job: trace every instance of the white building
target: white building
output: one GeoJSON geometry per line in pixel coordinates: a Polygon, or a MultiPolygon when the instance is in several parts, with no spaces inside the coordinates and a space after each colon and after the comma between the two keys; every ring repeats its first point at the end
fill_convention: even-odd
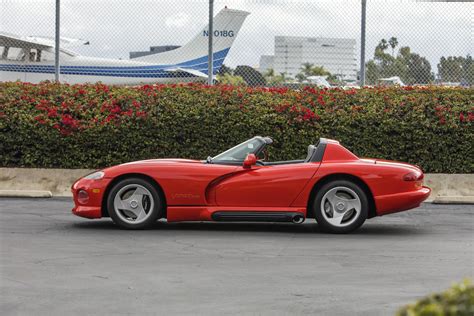
{"type": "Polygon", "coordinates": [[[307,37],[275,36],[275,54],[273,57],[273,63],[272,68],[267,62],[271,60],[268,55],[261,57],[260,69],[273,68],[276,74],[283,73],[292,77],[301,72],[302,65],[309,62],[315,66],[322,66],[333,75],[339,75],[346,80],[357,80],[357,74],[356,42],[355,39],[337,38],[307,37]]]}
{"type": "Polygon", "coordinates": [[[259,71],[263,74],[265,74],[269,69],[273,69],[274,65],[274,56],[272,55],[263,55],[260,57],[259,66],[259,71]]]}

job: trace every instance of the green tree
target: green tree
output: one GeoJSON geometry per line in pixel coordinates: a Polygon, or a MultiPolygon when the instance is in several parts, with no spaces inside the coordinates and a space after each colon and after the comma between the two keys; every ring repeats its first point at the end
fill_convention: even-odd
{"type": "Polygon", "coordinates": [[[231,74],[227,72],[222,75],[218,74],[217,76],[217,80],[219,84],[227,85],[240,86],[245,86],[246,84],[245,80],[240,76],[231,75],[231,74]]]}
{"type": "Polygon", "coordinates": [[[299,73],[295,76],[295,78],[299,83],[301,83],[306,80],[307,77],[301,72],[299,73]]]}
{"type": "Polygon", "coordinates": [[[403,82],[407,84],[426,84],[431,82],[434,80],[434,76],[431,70],[431,66],[426,58],[412,52],[410,48],[406,46],[399,49],[397,56],[395,56],[394,50],[398,45],[398,41],[394,36],[387,42],[386,40],[382,39],[376,47],[374,53],[374,58],[366,63],[366,76],[368,84],[377,84],[379,79],[389,77],[396,76],[400,77],[403,82]],[[389,45],[393,50],[392,54],[389,54],[384,51],[388,49],[389,45]]]}
{"type": "Polygon", "coordinates": [[[321,66],[315,66],[312,68],[311,75],[314,76],[329,76],[331,75],[330,72],[323,68],[325,67],[321,66]]]}
{"type": "Polygon", "coordinates": [[[252,67],[245,65],[241,65],[237,66],[234,72],[234,76],[241,76],[248,86],[262,86],[266,85],[266,80],[264,76],[258,71],[256,70],[252,67]]]}
{"type": "Polygon", "coordinates": [[[302,64],[301,72],[302,72],[306,77],[311,75],[313,68],[314,65],[312,63],[306,62],[302,64]]]}
{"type": "Polygon", "coordinates": [[[313,64],[306,62],[307,63],[303,63],[301,68],[301,72],[296,75],[295,78],[298,82],[302,82],[308,78],[306,77],[313,76],[325,76],[330,77],[332,76],[330,72],[325,69],[324,66],[314,66],[313,64]]]}
{"type": "Polygon", "coordinates": [[[396,37],[391,37],[388,42],[390,46],[392,49],[392,57],[394,57],[395,49],[397,46],[398,45],[398,41],[396,37]]]}
{"type": "Polygon", "coordinates": [[[269,70],[268,68],[264,75],[266,77],[271,77],[275,76],[275,72],[273,68],[269,68],[269,70]]]}
{"type": "Polygon", "coordinates": [[[471,56],[467,55],[466,57],[459,56],[459,57],[454,56],[444,57],[444,56],[440,58],[440,61],[437,66],[440,80],[444,82],[460,82],[470,84],[470,85],[474,84],[473,64],[473,60],[471,56]]]}
{"type": "Polygon", "coordinates": [[[228,73],[228,74],[232,75],[233,73],[233,69],[229,67],[224,64],[220,67],[220,68],[217,74],[217,75],[221,75],[222,76],[228,73]]]}
{"type": "Polygon", "coordinates": [[[383,39],[379,42],[379,43],[377,47],[379,49],[383,52],[385,52],[386,49],[388,49],[388,45],[389,47],[387,40],[383,39]]]}
{"type": "Polygon", "coordinates": [[[411,53],[405,63],[408,67],[406,75],[402,79],[405,83],[410,84],[416,84],[414,83],[423,84],[427,84],[431,83],[434,79],[434,75],[431,71],[431,66],[429,62],[425,57],[421,57],[419,54],[411,53]]]}
{"type": "Polygon", "coordinates": [[[463,76],[461,81],[463,84],[474,85],[474,61],[472,57],[473,56],[467,55],[464,61],[463,66],[463,76]]]}

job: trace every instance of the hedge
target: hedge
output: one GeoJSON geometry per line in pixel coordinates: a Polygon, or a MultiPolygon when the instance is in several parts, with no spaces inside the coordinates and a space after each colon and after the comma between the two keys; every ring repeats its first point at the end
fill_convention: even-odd
{"type": "Polygon", "coordinates": [[[370,157],[404,161],[419,165],[427,172],[444,173],[472,173],[474,169],[474,116],[474,89],[427,87],[343,89],[319,89],[308,87],[298,90],[279,88],[256,88],[225,86],[208,86],[196,84],[145,85],[137,87],[106,86],[102,84],[70,85],[45,82],[38,84],[11,82],[0,84],[0,165],[6,167],[97,168],[140,159],[171,157],[204,159],[256,135],[271,136],[275,140],[269,155],[272,160],[298,159],[306,156],[306,147],[321,137],[336,139],[360,157],[370,157]]]}
{"type": "Polygon", "coordinates": [[[402,308],[397,312],[396,316],[470,316],[474,315],[474,287],[467,278],[464,282],[454,285],[449,289],[441,293],[433,294],[421,299],[417,302],[406,306],[402,308]]]}

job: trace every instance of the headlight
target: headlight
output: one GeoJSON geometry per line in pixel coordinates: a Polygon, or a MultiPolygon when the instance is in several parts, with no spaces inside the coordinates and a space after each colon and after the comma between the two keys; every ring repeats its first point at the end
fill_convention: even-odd
{"type": "Polygon", "coordinates": [[[92,173],[84,177],[84,179],[91,179],[95,180],[97,179],[101,179],[104,177],[105,173],[102,171],[98,171],[93,173],[92,173]]]}

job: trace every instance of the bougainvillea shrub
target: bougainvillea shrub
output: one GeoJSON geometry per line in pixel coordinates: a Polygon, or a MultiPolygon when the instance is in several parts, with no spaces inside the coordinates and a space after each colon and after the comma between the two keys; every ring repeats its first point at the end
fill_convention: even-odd
{"type": "Polygon", "coordinates": [[[400,309],[396,314],[396,316],[470,316],[474,315],[474,287],[468,278],[461,283],[455,284],[444,292],[432,294],[420,299],[415,303],[406,306],[400,309]]]}
{"type": "Polygon", "coordinates": [[[296,91],[283,88],[255,88],[190,84],[182,85],[147,85],[136,87],[107,86],[102,84],[74,85],[49,83],[33,84],[16,82],[12,83],[0,83],[0,166],[7,167],[96,168],[139,159],[173,157],[204,159],[255,135],[272,136],[275,141],[269,157],[273,160],[297,159],[305,156],[307,145],[315,142],[319,137],[334,138],[361,157],[370,157],[404,161],[419,165],[427,172],[470,173],[474,171],[474,89],[425,87],[387,88],[368,88],[356,90],[306,88],[296,91]]]}

